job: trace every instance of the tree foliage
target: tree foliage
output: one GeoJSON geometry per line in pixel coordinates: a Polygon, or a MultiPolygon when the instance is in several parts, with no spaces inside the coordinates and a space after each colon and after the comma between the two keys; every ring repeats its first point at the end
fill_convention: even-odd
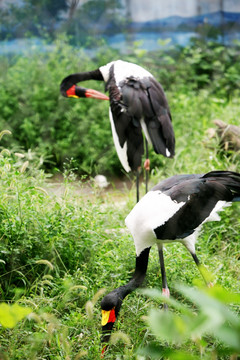
{"type": "Polygon", "coordinates": [[[43,37],[47,36],[52,39],[56,38],[60,31],[65,31],[70,35],[74,33],[75,43],[86,43],[86,39],[97,35],[100,30],[101,33],[105,32],[106,28],[116,29],[125,23],[124,16],[120,15],[119,11],[122,7],[122,2],[119,0],[106,0],[100,1],[90,0],[85,2],[69,0],[61,0],[57,1],[45,0],[38,1],[32,0],[25,0],[19,4],[11,3],[0,8],[0,13],[2,25],[0,29],[0,36],[1,40],[35,36],[43,37]]]}
{"type": "MultiPolygon", "coordinates": [[[[90,58],[82,49],[72,47],[65,38],[60,37],[52,46],[50,51],[31,54],[14,58],[9,63],[5,58],[1,58],[0,99],[1,116],[0,121],[1,128],[11,130],[14,135],[5,142],[6,146],[11,145],[17,148],[32,149],[45,158],[45,167],[52,170],[54,167],[63,168],[63,164],[67,159],[74,158],[78,166],[78,174],[91,174],[100,171],[116,174],[120,174],[122,169],[114,149],[108,115],[108,103],[89,99],[66,99],[61,96],[59,90],[59,84],[64,77],[73,72],[93,70],[111,61],[120,57],[117,51],[104,47],[98,52],[94,58],[90,58]]],[[[225,105],[239,94],[240,69],[239,44],[234,48],[225,48],[221,45],[211,42],[207,44],[198,41],[183,49],[170,48],[169,52],[163,50],[145,57],[145,52],[136,47],[132,49],[132,53],[121,56],[122,59],[136,63],[150,70],[162,84],[167,94],[173,116],[173,123],[177,135],[178,129],[177,119],[179,110],[175,110],[174,99],[185,96],[193,99],[192,104],[196,103],[195,98],[202,99],[203,107],[211,103],[213,108],[216,103],[225,105]]],[[[100,91],[104,91],[104,83],[91,81],[85,84],[100,91]]],[[[163,160],[152,153],[153,165],[161,165],[163,160]]],[[[212,117],[211,112],[209,112],[207,122],[212,117]]],[[[232,123],[238,125],[236,116],[232,123]]],[[[191,121],[188,116],[186,122],[191,121]]]]}

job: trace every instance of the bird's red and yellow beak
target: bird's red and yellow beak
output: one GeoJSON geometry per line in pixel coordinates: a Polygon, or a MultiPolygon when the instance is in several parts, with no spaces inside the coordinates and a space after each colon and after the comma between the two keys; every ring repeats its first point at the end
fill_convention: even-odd
{"type": "Polygon", "coordinates": [[[80,97],[76,95],[76,85],[73,85],[73,86],[69,88],[66,92],[66,96],[69,97],[79,98],[80,97]]]}
{"type": "Polygon", "coordinates": [[[74,85],[73,86],[69,88],[66,92],[66,97],[81,98],[81,97],[92,98],[102,100],[109,100],[109,97],[102,93],[98,91],[91,89],[85,89],[81,87],[74,85]]]}
{"type": "Polygon", "coordinates": [[[102,326],[104,326],[109,323],[114,323],[116,321],[115,308],[112,309],[108,311],[104,310],[102,310],[102,326]]]}
{"type": "MultiPolygon", "coordinates": [[[[115,308],[112,309],[108,311],[104,310],[102,310],[102,328],[103,334],[102,341],[103,343],[107,343],[108,342],[110,337],[110,333],[116,320],[115,308]]],[[[104,354],[108,346],[109,345],[105,344],[102,349],[101,354],[101,358],[105,357],[104,356],[104,354]]]]}

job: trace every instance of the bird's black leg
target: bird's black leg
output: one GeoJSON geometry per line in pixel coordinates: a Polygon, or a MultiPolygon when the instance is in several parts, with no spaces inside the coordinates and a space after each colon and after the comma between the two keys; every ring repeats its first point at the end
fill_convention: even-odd
{"type": "Polygon", "coordinates": [[[146,194],[148,191],[148,182],[149,178],[150,164],[149,155],[148,146],[148,142],[146,138],[145,139],[145,143],[146,155],[146,159],[144,164],[145,172],[145,182],[146,194]]]}
{"type": "Polygon", "coordinates": [[[213,285],[208,277],[207,271],[206,271],[204,267],[200,262],[196,254],[195,249],[195,245],[193,241],[182,241],[183,245],[185,246],[192,256],[193,259],[198,268],[199,271],[203,279],[207,286],[209,286],[209,287],[213,285]]]}
{"type": "Polygon", "coordinates": [[[192,256],[195,262],[198,267],[200,266],[200,262],[196,254],[195,253],[191,253],[192,256]]]}
{"type": "MultiPolygon", "coordinates": [[[[163,248],[162,245],[158,245],[158,249],[159,255],[160,264],[162,280],[162,292],[164,296],[169,297],[170,295],[169,289],[168,288],[166,274],[164,262],[163,248]]],[[[164,304],[164,309],[167,310],[168,308],[167,304],[165,302],[164,304]]]]}
{"type": "Polygon", "coordinates": [[[193,258],[193,259],[197,266],[201,275],[202,275],[203,279],[207,286],[211,287],[212,285],[212,284],[206,277],[207,274],[205,270],[204,272],[204,268],[203,266],[200,262],[196,254],[196,253],[191,252],[191,254],[193,258]]]}
{"type": "Polygon", "coordinates": [[[136,201],[138,204],[139,200],[139,180],[140,174],[139,167],[136,172],[136,201]]]}

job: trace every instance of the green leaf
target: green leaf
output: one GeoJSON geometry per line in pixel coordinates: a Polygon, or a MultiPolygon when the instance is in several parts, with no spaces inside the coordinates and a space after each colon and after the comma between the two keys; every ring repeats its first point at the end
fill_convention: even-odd
{"type": "Polygon", "coordinates": [[[233,327],[226,323],[222,326],[216,329],[215,334],[216,337],[228,347],[232,349],[232,350],[236,352],[240,352],[240,320],[237,327],[233,327]]]}
{"type": "Polygon", "coordinates": [[[178,315],[171,312],[167,312],[163,310],[158,310],[154,309],[150,311],[149,318],[149,323],[153,332],[157,338],[161,339],[161,340],[173,343],[181,343],[188,339],[190,335],[188,325],[190,321],[189,317],[184,318],[184,317],[178,315]]]}
{"type": "MultiPolygon", "coordinates": [[[[234,323],[238,322],[236,315],[232,312],[223,304],[216,298],[210,296],[206,293],[197,289],[191,288],[184,285],[177,285],[176,287],[182,294],[188,298],[195,304],[199,306],[200,310],[208,316],[209,320],[209,324],[212,328],[212,326],[218,326],[225,321],[229,321],[234,323]],[[211,320],[211,325],[210,323],[211,320]]],[[[221,297],[223,293],[222,291],[221,297]]]]}
{"type": "Polygon", "coordinates": [[[23,307],[17,304],[9,305],[5,303],[1,303],[3,304],[0,304],[0,323],[3,327],[8,328],[12,328],[21,320],[33,311],[31,310],[33,309],[29,308],[23,307]]]}
{"type": "Polygon", "coordinates": [[[142,289],[138,291],[145,295],[149,296],[154,299],[161,301],[164,303],[168,304],[168,305],[173,307],[177,310],[183,313],[190,314],[191,314],[191,310],[185,305],[184,305],[177,301],[173,298],[172,297],[168,298],[167,297],[163,295],[161,291],[156,289],[142,289]]]}
{"type": "Polygon", "coordinates": [[[216,298],[219,301],[226,304],[240,304],[240,294],[238,293],[232,293],[223,288],[219,285],[215,285],[215,286],[208,288],[206,288],[205,292],[212,297],[216,298]]]}
{"type": "Polygon", "coordinates": [[[162,358],[166,359],[177,360],[199,360],[199,357],[189,353],[179,350],[172,349],[168,347],[164,346],[160,346],[155,344],[150,344],[144,348],[139,349],[137,353],[142,356],[147,356],[147,358],[151,357],[151,359],[155,359],[158,360],[162,358]]]}

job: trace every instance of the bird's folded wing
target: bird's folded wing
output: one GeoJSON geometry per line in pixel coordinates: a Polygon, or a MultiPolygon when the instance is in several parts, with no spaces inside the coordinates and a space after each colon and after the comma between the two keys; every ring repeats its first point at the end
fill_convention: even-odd
{"type": "Polygon", "coordinates": [[[139,122],[135,122],[127,113],[123,111],[117,114],[112,112],[110,108],[109,114],[114,142],[117,153],[122,165],[127,172],[131,171],[135,171],[141,164],[141,158],[144,152],[143,139],[141,127],[139,122]]]}
{"type": "Polygon", "coordinates": [[[160,84],[153,78],[149,80],[149,87],[147,88],[148,100],[150,104],[152,110],[152,114],[151,118],[148,114],[145,114],[145,121],[150,138],[156,153],[159,153],[167,157],[173,157],[175,152],[175,139],[174,132],[171,120],[171,115],[165,94],[160,84]]]}
{"type": "Polygon", "coordinates": [[[221,219],[217,215],[217,211],[221,211],[222,208],[227,205],[228,202],[232,201],[232,194],[225,186],[219,183],[210,181],[205,181],[201,179],[194,179],[178,185],[165,192],[165,194],[170,196],[173,201],[186,203],[164,224],[153,230],[154,231],[158,239],[169,239],[171,240],[184,238],[190,235],[203,223],[209,220],[217,220],[221,219]]]}

